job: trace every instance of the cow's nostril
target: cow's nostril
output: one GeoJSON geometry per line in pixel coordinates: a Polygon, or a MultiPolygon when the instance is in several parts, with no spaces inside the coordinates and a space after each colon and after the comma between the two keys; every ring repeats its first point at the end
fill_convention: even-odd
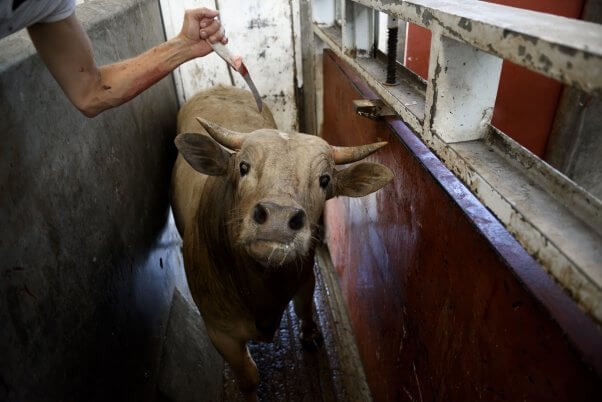
{"type": "Polygon", "coordinates": [[[289,221],[289,228],[296,231],[301,229],[304,225],[305,219],[305,212],[301,210],[300,210],[294,214],[289,221]]]}
{"type": "Polygon", "coordinates": [[[263,206],[261,204],[257,204],[254,209],[253,214],[253,219],[256,223],[260,224],[264,224],[266,222],[268,215],[267,209],[263,206]]]}

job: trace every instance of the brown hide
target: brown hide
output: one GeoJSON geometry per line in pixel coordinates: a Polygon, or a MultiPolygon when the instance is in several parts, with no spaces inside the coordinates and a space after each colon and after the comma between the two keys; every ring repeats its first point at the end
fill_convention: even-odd
{"type": "MultiPolygon", "coordinates": [[[[184,104],[178,114],[177,133],[207,133],[196,119],[196,117],[204,117],[226,128],[243,132],[249,132],[261,128],[277,128],[271,112],[268,107],[263,108],[262,113],[258,113],[254,99],[250,93],[233,87],[219,86],[199,93],[184,104]]],[[[182,156],[178,155],[172,175],[172,205],[177,226],[181,234],[185,231],[184,222],[190,222],[196,213],[206,177],[195,172],[184,160],[182,156]]]]}
{"type": "Polygon", "coordinates": [[[360,197],[378,190],[392,179],[392,172],[381,164],[360,162],[339,170],[335,169],[336,160],[351,162],[362,159],[385,144],[381,143],[349,148],[332,147],[321,138],[301,133],[286,133],[276,130],[272,114],[266,106],[260,115],[250,92],[230,87],[217,87],[195,96],[182,107],[178,117],[179,134],[175,141],[180,153],[174,167],[172,179],[172,205],[177,226],[183,239],[184,264],[191,293],[202,315],[213,343],[235,371],[242,389],[253,391],[258,381],[256,368],[246,349],[246,342],[251,339],[269,341],[277,328],[284,310],[294,296],[296,313],[301,321],[302,343],[319,343],[320,335],[312,318],[313,268],[313,254],[318,222],[327,199],[339,195],[360,197]]]}
{"type": "MultiPolygon", "coordinates": [[[[235,253],[221,222],[224,210],[232,207],[227,202],[230,198],[231,189],[221,179],[197,173],[179,154],[172,175],[172,205],[177,226],[184,240],[184,255],[187,277],[191,292],[208,326],[215,326],[226,332],[233,333],[242,338],[269,339],[269,335],[249,330],[255,326],[255,314],[267,317],[264,326],[272,328],[290,299],[292,290],[299,278],[289,282],[275,274],[265,279],[260,269],[235,270],[233,266],[254,266],[255,262],[235,253]],[[227,272],[217,272],[209,269],[217,265],[225,265],[233,268],[227,272]],[[266,311],[265,305],[275,308],[276,312],[266,311]],[[280,291],[275,293],[265,287],[271,287],[280,291]],[[196,221],[199,225],[187,225],[196,221]],[[211,188],[204,192],[206,186],[211,188]],[[214,194],[222,195],[215,198],[214,194]]],[[[275,128],[276,124],[268,107],[264,107],[262,113],[258,113],[254,99],[250,93],[233,87],[218,86],[193,97],[182,107],[178,115],[178,132],[200,133],[208,135],[196,118],[206,118],[226,128],[243,132],[249,132],[262,128],[275,128]]]]}

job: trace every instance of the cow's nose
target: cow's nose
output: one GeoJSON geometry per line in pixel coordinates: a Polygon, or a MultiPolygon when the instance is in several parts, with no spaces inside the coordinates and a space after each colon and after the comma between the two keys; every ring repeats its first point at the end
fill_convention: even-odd
{"type": "Polygon", "coordinates": [[[306,213],[302,210],[297,209],[296,211],[290,219],[288,224],[290,229],[297,231],[303,228],[305,221],[306,213]]]}
{"type": "Polygon", "coordinates": [[[264,224],[266,221],[268,216],[268,212],[266,208],[260,203],[255,206],[253,213],[253,219],[256,223],[260,224],[264,224]]]}
{"type": "Polygon", "coordinates": [[[287,225],[290,230],[297,231],[301,230],[304,227],[306,219],[306,214],[304,210],[300,208],[289,206],[284,206],[270,202],[260,202],[255,205],[252,214],[253,221],[260,225],[263,225],[269,223],[271,228],[275,228],[279,226],[279,222],[282,222],[282,224],[287,225]]]}

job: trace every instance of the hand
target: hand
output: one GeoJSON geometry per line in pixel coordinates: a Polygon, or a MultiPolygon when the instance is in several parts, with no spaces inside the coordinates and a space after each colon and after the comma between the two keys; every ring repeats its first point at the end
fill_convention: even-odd
{"type": "Polygon", "coordinates": [[[179,37],[186,40],[189,44],[192,57],[201,57],[210,53],[213,50],[206,40],[212,43],[220,42],[226,44],[228,40],[218,18],[219,12],[215,10],[204,8],[186,10],[183,25],[179,37]]]}

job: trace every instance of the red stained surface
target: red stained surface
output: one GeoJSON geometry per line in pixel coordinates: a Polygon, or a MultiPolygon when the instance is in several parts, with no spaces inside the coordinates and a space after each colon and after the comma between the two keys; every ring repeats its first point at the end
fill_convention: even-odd
{"type": "Polygon", "coordinates": [[[430,53],[431,39],[431,31],[427,29],[414,24],[409,23],[407,24],[405,57],[405,66],[419,75],[424,79],[428,79],[428,70],[430,53]]]}
{"type": "MultiPolygon", "coordinates": [[[[492,120],[492,124],[500,129],[537,155],[543,157],[556,112],[563,86],[559,82],[523,68],[508,61],[504,61],[499,87],[492,120]]],[[[428,65],[431,36],[430,30],[409,23],[405,59],[406,66],[424,78],[428,79],[428,65]]],[[[488,2],[494,3],[573,18],[580,18],[583,6],[583,0],[492,0],[488,2]]]]}
{"type": "Polygon", "coordinates": [[[368,381],[375,401],[596,401],[602,397],[602,381],[583,361],[602,371],[602,340],[599,329],[584,315],[478,201],[399,120],[375,121],[354,114],[351,100],[375,97],[332,52],[326,51],[324,59],[324,122],[322,136],[335,145],[357,145],[386,139],[390,144],[368,159],[386,164],[396,173],[395,181],[375,194],[359,199],[337,198],[328,202],[325,213],[327,240],[347,306],[368,381]]]}
{"type": "Polygon", "coordinates": [[[492,124],[497,127],[539,157],[543,157],[554,120],[558,104],[562,90],[562,86],[559,82],[530,71],[511,62],[504,61],[492,120],[492,124]]]}

